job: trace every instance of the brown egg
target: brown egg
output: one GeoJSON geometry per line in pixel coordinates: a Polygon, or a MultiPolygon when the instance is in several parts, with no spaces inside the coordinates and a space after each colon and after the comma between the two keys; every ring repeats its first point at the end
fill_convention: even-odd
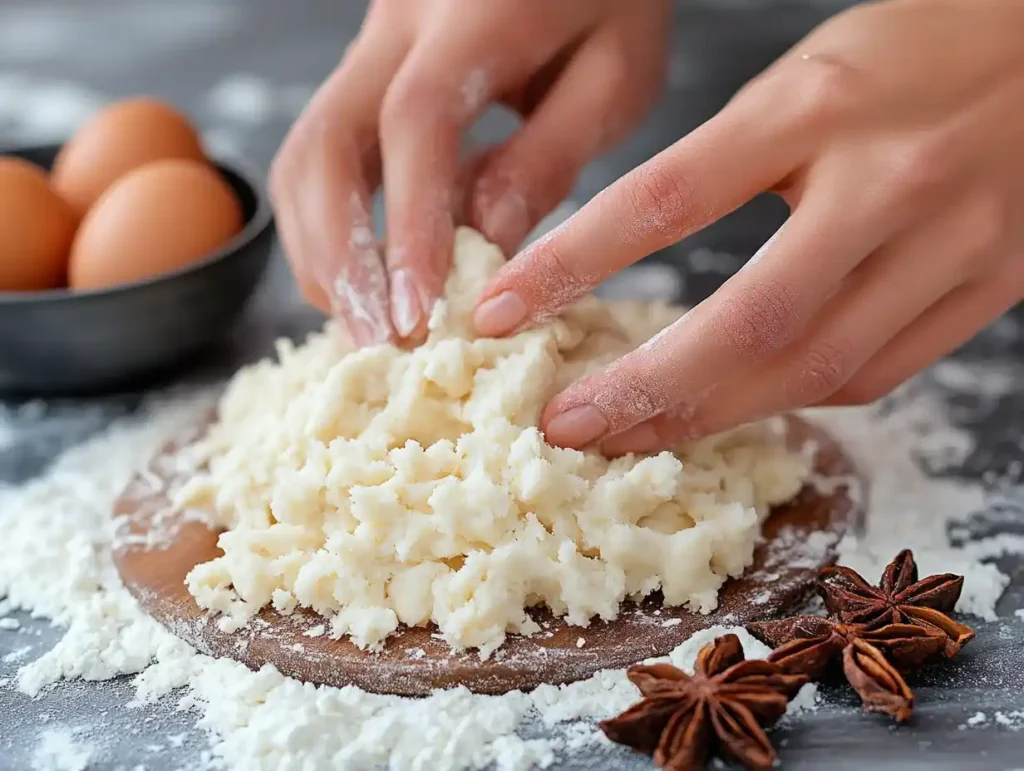
{"type": "Polygon", "coordinates": [[[205,157],[198,134],[185,116],[167,104],[151,98],[140,97],[117,102],[104,109],[78,130],[57,156],[53,171],[53,181],[56,189],[83,215],[99,198],[106,189],[125,174],[153,161],[176,158],[204,161],[205,157]]]}
{"type": "Polygon", "coordinates": [[[78,219],[70,205],[55,192],[46,173],[28,162],[14,158],[0,158],[0,291],[44,290],[60,287],[65,283],[69,254],[78,219]]]}
{"type": "Polygon", "coordinates": [[[81,290],[104,287],[133,282],[178,269],[200,260],[226,244],[244,226],[241,205],[232,189],[210,165],[190,160],[165,160],[149,164],[129,173],[114,184],[90,210],[80,226],[72,248],[69,269],[70,287],[81,290]]]}

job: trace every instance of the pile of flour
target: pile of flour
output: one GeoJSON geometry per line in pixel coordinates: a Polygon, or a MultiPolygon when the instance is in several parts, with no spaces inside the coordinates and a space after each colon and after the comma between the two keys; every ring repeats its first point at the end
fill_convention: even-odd
{"type": "Polygon", "coordinates": [[[224,555],[191,571],[187,585],[201,607],[223,612],[222,628],[236,629],[267,603],[286,613],[301,605],[329,617],[333,636],[349,635],[359,646],[376,648],[399,626],[434,622],[453,649],[478,648],[486,656],[503,642],[506,632],[530,634],[539,630],[525,608],[542,603],[574,625],[617,616],[623,599],[661,590],[667,603],[706,612],[715,608],[720,585],[749,566],[761,521],[771,508],[797,494],[811,471],[807,455],[789,450],[775,423],[762,423],[686,445],[674,453],[616,459],[547,445],[536,425],[542,407],[562,386],[630,351],[679,317],[681,309],[659,304],[612,304],[589,298],[559,319],[505,339],[473,338],[469,314],[487,282],[504,262],[501,252],[467,227],[456,233],[454,267],[425,344],[410,351],[384,344],[356,351],[333,324],[298,348],[281,343],[277,357],[245,369],[232,379],[219,406],[219,420],[192,452],[197,468],[209,465],[176,495],[179,505],[215,510],[226,531],[218,540],[224,555]]]}

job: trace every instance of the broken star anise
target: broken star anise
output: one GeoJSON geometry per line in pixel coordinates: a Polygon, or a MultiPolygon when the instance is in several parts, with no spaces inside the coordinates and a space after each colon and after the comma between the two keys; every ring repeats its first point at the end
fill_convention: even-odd
{"type": "Polygon", "coordinates": [[[975,636],[973,630],[949,617],[960,596],[964,577],[951,574],[934,575],[918,580],[918,570],[911,550],[903,550],[885,569],[878,587],[871,586],[861,575],[847,567],[831,567],[823,569],[819,581],[819,591],[831,616],[845,623],[861,625],[871,630],[891,624],[911,624],[941,632],[947,639],[945,647],[945,656],[952,657],[975,636]]]}
{"type": "Polygon", "coordinates": [[[938,631],[908,624],[892,624],[873,630],[831,619],[812,616],[798,616],[780,621],[752,623],[748,627],[750,633],[775,649],[766,660],[780,665],[785,671],[803,674],[816,682],[839,670],[859,695],[866,710],[890,715],[900,722],[906,721],[913,712],[914,696],[901,674],[942,655],[947,637],[938,631]]]}
{"type": "Polygon", "coordinates": [[[712,753],[720,751],[748,768],[760,771],[770,769],[775,761],[775,752],[762,727],[772,725],[785,711],[788,703],[809,679],[801,674],[787,674],[778,664],[762,660],[745,660],[739,638],[729,633],[704,647],[698,654],[693,676],[669,664],[638,665],[627,670],[627,676],[640,690],[644,699],[617,717],[599,724],[609,739],[654,756],[654,762],[668,771],[688,771],[703,768],[712,753]]]}

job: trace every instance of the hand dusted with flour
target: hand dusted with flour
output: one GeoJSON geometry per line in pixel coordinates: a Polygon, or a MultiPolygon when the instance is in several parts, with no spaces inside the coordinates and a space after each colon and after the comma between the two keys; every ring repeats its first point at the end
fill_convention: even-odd
{"type": "Polygon", "coordinates": [[[612,0],[560,0],[556,2],[433,0],[372,0],[357,38],[298,118],[272,164],[269,183],[281,239],[301,289],[310,302],[334,316],[360,347],[400,338],[422,343],[435,301],[441,295],[449,268],[456,222],[471,224],[509,253],[569,194],[582,167],[624,138],[654,103],[664,77],[672,4],[667,0],[623,3],[612,0]],[[517,129],[499,145],[479,147],[465,156],[459,151],[469,129],[490,105],[502,104],[523,118],[517,129]],[[387,247],[373,239],[371,199],[381,189],[387,220],[387,247]]]}
{"type": "Polygon", "coordinates": [[[536,426],[542,406],[558,388],[630,350],[678,316],[680,310],[658,305],[605,305],[590,297],[551,324],[500,340],[471,338],[470,312],[480,289],[503,262],[501,253],[471,229],[457,231],[454,267],[425,345],[412,351],[385,344],[356,351],[333,324],[299,348],[281,343],[278,361],[264,361],[238,374],[221,401],[219,421],[196,448],[195,463],[209,465],[180,495],[177,503],[215,508],[227,530],[219,540],[225,556],[194,568],[187,584],[201,606],[226,613],[223,624],[239,625],[268,602],[285,612],[302,605],[330,617],[332,631],[366,647],[379,646],[400,624],[436,623],[451,646],[492,652],[508,633],[537,631],[525,608],[543,603],[573,624],[615,617],[624,598],[662,589],[667,602],[706,611],[715,607],[719,586],[748,566],[761,521],[771,506],[793,497],[809,474],[808,459],[788,451],[771,424],[761,424],[685,446],[679,453],[608,460],[597,453],[549,447],[536,426]]]}

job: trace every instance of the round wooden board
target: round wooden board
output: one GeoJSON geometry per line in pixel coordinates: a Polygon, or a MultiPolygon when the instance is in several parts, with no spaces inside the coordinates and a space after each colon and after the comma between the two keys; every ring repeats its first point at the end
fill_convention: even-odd
{"type": "Polygon", "coordinates": [[[324,625],[324,618],[302,610],[286,616],[266,607],[245,627],[232,633],[222,631],[213,616],[198,607],[184,585],[185,576],[194,565],[218,557],[217,532],[193,514],[172,511],[166,492],[183,481],[174,455],[206,429],[207,422],[165,447],[132,482],[115,505],[118,528],[113,559],[127,588],[151,615],[198,650],[214,656],[233,658],[254,669],[270,663],[283,673],[299,680],[341,687],[352,683],[367,691],[403,695],[426,695],[434,689],[462,685],[474,692],[493,694],[585,679],[601,669],[625,667],[647,658],[665,655],[698,630],[719,624],[736,625],[787,614],[807,600],[820,569],[836,560],[834,548],[844,533],[863,522],[859,480],[852,464],[835,441],[816,426],[796,418],[787,419],[792,446],[815,443],[817,474],[835,482],[806,487],[794,501],[775,509],[765,523],[753,563],[742,578],[725,583],[717,610],[704,616],[678,607],[662,607],[660,593],[640,603],[626,602],[618,619],[585,627],[571,626],[543,611],[533,613],[543,631],[530,637],[512,635],[495,655],[483,661],[476,652],[453,653],[434,628],[401,628],[378,654],[362,651],[348,640],[305,634],[324,625]]]}

